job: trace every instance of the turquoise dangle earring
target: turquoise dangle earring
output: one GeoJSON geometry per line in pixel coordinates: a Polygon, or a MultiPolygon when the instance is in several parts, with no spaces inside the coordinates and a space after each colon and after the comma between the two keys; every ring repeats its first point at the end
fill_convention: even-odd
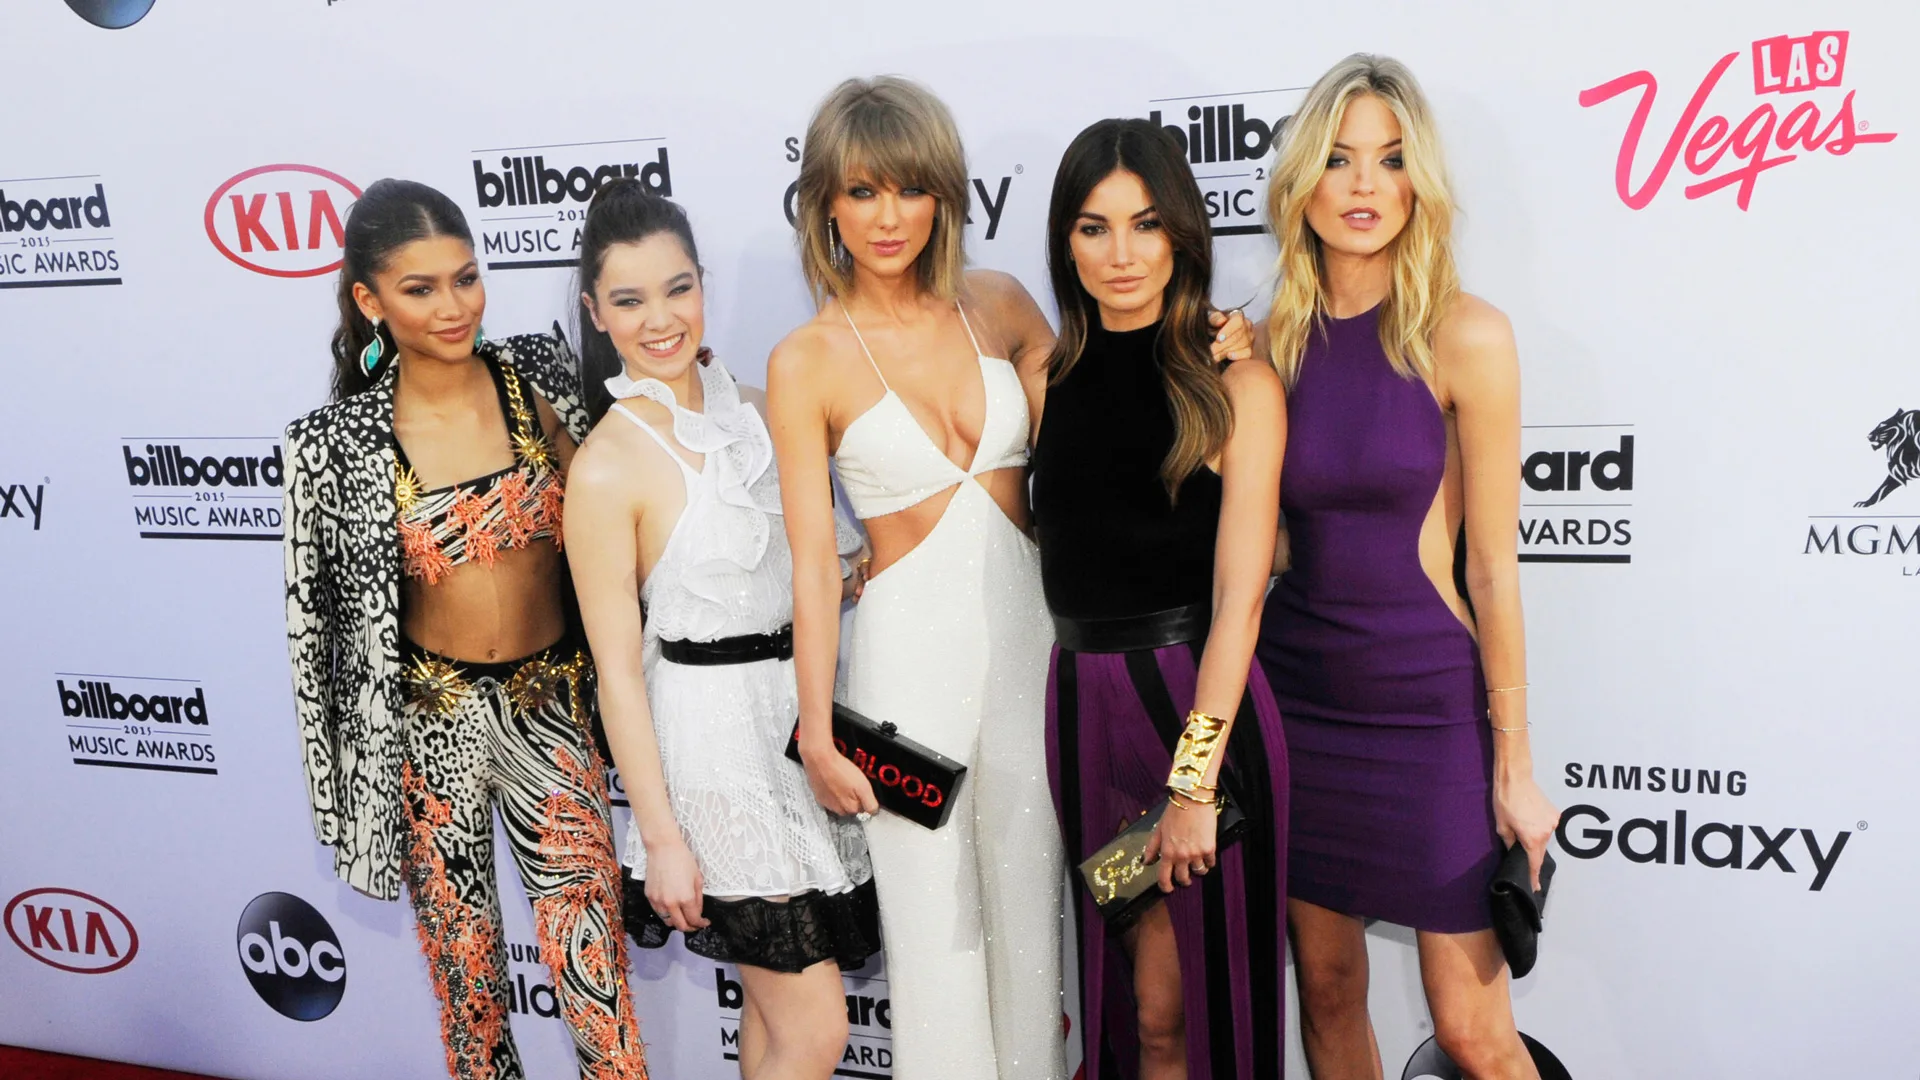
{"type": "Polygon", "coordinates": [[[373,333],[372,339],[362,351],[360,358],[360,362],[366,375],[372,377],[382,358],[383,350],[379,332],[380,320],[372,319],[373,333]]]}
{"type": "Polygon", "coordinates": [[[484,327],[477,324],[473,341],[473,347],[477,349],[486,343],[487,339],[484,331],[484,327]]]}

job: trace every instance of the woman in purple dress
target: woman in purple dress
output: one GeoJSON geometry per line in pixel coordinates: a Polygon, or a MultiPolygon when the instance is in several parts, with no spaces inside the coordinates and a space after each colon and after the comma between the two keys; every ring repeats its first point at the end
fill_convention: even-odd
{"type": "Polygon", "coordinates": [[[1273,553],[1285,418],[1280,379],[1265,363],[1216,363],[1207,320],[1212,241],[1206,207],[1179,145],[1157,124],[1139,119],[1100,121],[1075,138],[1057,171],[1049,219],[1049,265],[1062,328],[1049,360],[1043,419],[1033,457],[1033,501],[1042,579],[1058,642],[1049,676],[1047,762],[1070,861],[1084,861],[1150,808],[1165,808],[1146,853],[1167,896],[1122,932],[1111,932],[1083,890],[1079,934],[1084,1076],[1151,1080],[1270,1080],[1283,1071],[1284,1004],[1281,899],[1285,894],[1287,765],[1279,716],[1253,656],[1273,553]],[[1221,791],[1244,812],[1250,828],[1241,844],[1220,852],[1213,802],[1221,791]]]}
{"type": "Polygon", "coordinates": [[[1452,203],[1428,106],[1410,71],[1392,59],[1355,54],[1319,79],[1292,120],[1269,187],[1268,212],[1282,255],[1269,327],[1272,357],[1288,390],[1287,479],[1280,496],[1291,563],[1267,599],[1258,654],[1283,715],[1292,771],[1288,904],[1307,1057],[1316,1078],[1381,1076],[1367,1008],[1367,958],[1362,919],[1383,919],[1416,928],[1423,982],[1439,1045],[1474,1078],[1536,1078],[1513,1019],[1506,970],[1485,897],[1504,842],[1524,844],[1536,877],[1558,814],[1532,776],[1516,545],[1520,424],[1518,363],[1511,327],[1500,311],[1460,290],[1451,252],[1452,203]]]}

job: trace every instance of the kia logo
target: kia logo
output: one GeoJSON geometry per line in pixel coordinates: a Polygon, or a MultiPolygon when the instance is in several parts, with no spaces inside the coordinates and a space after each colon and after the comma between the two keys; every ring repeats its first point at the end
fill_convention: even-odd
{"type": "Polygon", "coordinates": [[[307,165],[275,164],[247,170],[225,182],[212,194],[205,208],[205,228],[212,243],[227,259],[254,272],[276,277],[297,278],[324,275],[341,267],[344,238],[344,220],[350,206],[363,192],[351,182],[330,171],[307,165]]]}
{"type": "Polygon", "coordinates": [[[99,27],[110,29],[121,29],[132,25],[146,16],[154,5],[155,0],[66,0],[67,6],[83,19],[99,27]]]}
{"type": "Polygon", "coordinates": [[[346,962],[337,936],[322,914],[302,899],[287,893],[269,892],[254,899],[243,912],[236,930],[238,956],[247,978],[262,1000],[284,1016],[303,1022],[325,1018],[338,1006],[346,989],[346,962]]]}
{"type": "Polygon", "coordinates": [[[24,891],[9,902],[3,914],[8,935],[25,952],[49,966],[73,973],[104,974],[127,966],[137,954],[139,943],[137,931],[123,913],[102,899],[80,892],[55,887],[24,891]]]}

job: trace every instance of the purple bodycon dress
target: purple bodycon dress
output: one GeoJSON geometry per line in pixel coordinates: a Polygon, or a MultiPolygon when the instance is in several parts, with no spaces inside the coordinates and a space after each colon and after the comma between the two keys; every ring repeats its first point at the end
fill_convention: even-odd
{"type": "Polygon", "coordinates": [[[1471,634],[1442,598],[1417,556],[1421,528],[1443,480],[1448,432],[1429,387],[1393,371],[1380,344],[1376,310],[1348,319],[1329,319],[1309,343],[1297,383],[1288,394],[1288,435],[1281,497],[1292,561],[1266,600],[1258,655],[1282,714],[1292,770],[1288,895],[1337,911],[1437,932],[1473,932],[1491,925],[1485,894],[1500,851],[1490,800],[1492,750],[1479,652],[1471,634]]]}

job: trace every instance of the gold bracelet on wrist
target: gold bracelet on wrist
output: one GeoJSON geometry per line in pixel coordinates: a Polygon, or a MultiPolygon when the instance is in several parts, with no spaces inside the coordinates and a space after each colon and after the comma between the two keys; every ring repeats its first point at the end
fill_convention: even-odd
{"type": "Polygon", "coordinates": [[[1533,726],[1531,721],[1526,721],[1522,726],[1508,727],[1504,727],[1496,725],[1490,725],[1492,730],[1496,732],[1516,732],[1529,730],[1533,726]]]}
{"type": "Polygon", "coordinates": [[[1166,786],[1170,790],[1189,795],[1197,790],[1211,789],[1204,781],[1213,757],[1218,748],[1226,726],[1226,720],[1193,709],[1188,715],[1186,724],[1175,750],[1172,769],[1166,786]]]}
{"type": "Polygon", "coordinates": [[[1521,684],[1505,687],[1494,687],[1487,690],[1487,694],[1494,694],[1511,693],[1524,691],[1529,688],[1529,684],[1523,681],[1521,684]]]}
{"type": "Polygon", "coordinates": [[[1173,806],[1182,809],[1196,809],[1202,806],[1212,806],[1216,804],[1216,798],[1197,798],[1187,793],[1180,792],[1170,788],[1168,792],[1168,799],[1173,806]]]}

